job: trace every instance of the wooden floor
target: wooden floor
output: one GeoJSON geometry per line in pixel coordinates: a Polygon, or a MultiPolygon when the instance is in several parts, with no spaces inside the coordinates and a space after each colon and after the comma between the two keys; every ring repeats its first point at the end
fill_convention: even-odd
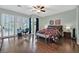
{"type": "Polygon", "coordinates": [[[41,39],[38,40],[33,37],[27,36],[29,37],[24,38],[24,36],[22,39],[12,38],[4,39],[2,47],[0,52],[3,53],[55,53],[64,52],[62,53],[67,52],[79,52],[79,50],[78,45],[74,43],[71,39],[62,39],[62,42],[60,43],[44,43],[46,42],[39,40],[41,39]]]}

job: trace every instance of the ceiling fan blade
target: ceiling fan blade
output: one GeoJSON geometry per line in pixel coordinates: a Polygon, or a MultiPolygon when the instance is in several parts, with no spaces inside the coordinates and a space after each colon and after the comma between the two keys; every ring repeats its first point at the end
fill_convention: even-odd
{"type": "Polygon", "coordinates": [[[43,12],[45,12],[45,10],[40,10],[43,12]]]}
{"type": "Polygon", "coordinates": [[[43,6],[39,9],[42,9],[46,7],[43,6]]]}
{"type": "Polygon", "coordinates": [[[35,7],[34,5],[33,8],[37,9],[36,5],[35,7]]]}

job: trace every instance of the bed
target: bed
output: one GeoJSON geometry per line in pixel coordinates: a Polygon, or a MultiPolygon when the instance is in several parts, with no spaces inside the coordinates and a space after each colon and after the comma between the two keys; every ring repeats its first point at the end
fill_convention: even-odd
{"type": "Polygon", "coordinates": [[[53,39],[54,41],[59,40],[62,36],[62,31],[63,33],[62,26],[63,25],[57,26],[53,26],[49,25],[46,29],[42,29],[40,30],[36,33],[37,39],[40,37],[45,38],[46,43],[47,41],[47,39],[53,39]]]}

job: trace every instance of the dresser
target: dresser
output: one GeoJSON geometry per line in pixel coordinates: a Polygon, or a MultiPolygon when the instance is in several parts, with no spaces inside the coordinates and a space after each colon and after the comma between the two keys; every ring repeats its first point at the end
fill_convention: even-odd
{"type": "Polygon", "coordinates": [[[71,32],[64,32],[64,38],[66,38],[70,39],[71,37],[71,32]]]}

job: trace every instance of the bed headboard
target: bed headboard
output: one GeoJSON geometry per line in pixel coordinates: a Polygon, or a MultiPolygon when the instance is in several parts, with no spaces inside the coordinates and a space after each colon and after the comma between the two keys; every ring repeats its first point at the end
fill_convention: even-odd
{"type": "Polygon", "coordinates": [[[53,26],[49,25],[48,27],[49,29],[52,28],[57,28],[61,33],[63,30],[63,26],[61,25],[58,26],[54,25],[53,26]]]}

